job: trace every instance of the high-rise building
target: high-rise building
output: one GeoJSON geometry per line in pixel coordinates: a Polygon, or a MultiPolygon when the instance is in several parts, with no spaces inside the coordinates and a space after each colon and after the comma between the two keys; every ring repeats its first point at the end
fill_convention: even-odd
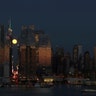
{"type": "Polygon", "coordinates": [[[19,56],[20,54],[19,63],[20,61],[19,68],[19,74],[26,76],[31,76],[36,73],[36,72],[39,66],[41,69],[41,66],[51,66],[51,48],[50,41],[48,37],[49,36],[45,34],[44,31],[40,30],[34,30],[34,25],[31,26],[27,27],[28,26],[23,26],[22,29],[20,37],[20,38],[19,42],[20,40],[19,49],[20,53],[19,56]]]}
{"type": "Polygon", "coordinates": [[[4,50],[4,67],[3,65],[4,69],[4,79],[5,77],[4,81],[6,82],[10,82],[11,79],[10,79],[12,75],[12,61],[13,63],[12,58],[12,31],[13,33],[11,26],[11,20],[10,18],[10,22],[7,23],[9,23],[8,26],[7,32],[5,32],[4,37],[5,41],[4,50]],[[7,77],[7,78],[6,79],[6,77],[7,77]],[[8,79],[8,77],[9,77],[9,78],[8,79]]]}
{"type": "Polygon", "coordinates": [[[85,71],[88,71],[90,68],[90,61],[91,59],[89,51],[86,51],[84,54],[84,63],[85,69],[84,67],[85,71]]]}
{"type": "Polygon", "coordinates": [[[9,46],[6,46],[5,40],[6,42],[5,37],[5,30],[4,25],[1,25],[0,28],[0,75],[1,79],[0,77],[1,80],[0,81],[6,82],[9,82],[9,79],[6,79],[6,77],[9,77],[9,52],[10,54],[9,46]],[[8,81],[6,81],[6,80],[7,80],[8,81]]]}
{"type": "Polygon", "coordinates": [[[63,71],[65,71],[65,75],[70,74],[68,73],[73,73],[71,72],[70,72],[69,68],[70,69],[71,66],[72,68],[71,63],[71,57],[70,53],[66,53],[64,56],[64,66],[65,70],[63,71]]]}
{"type": "Polygon", "coordinates": [[[5,35],[4,32],[4,25],[0,25],[0,47],[4,47],[4,38],[5,40],[4,35],[5,35]]]}
{"type": "Polygon", "coordinates": [[[3,70],[4,58],[5,51],[4,48],[4,25],[0,25],[0,77],[3,77],[3,70]]]}
{"type": "Polygon", "coordinates": [[[41,65],[46,66],[50,66],[51,62],[51,48],[49,47],[39,47],[38,49],[39,53],[38,51],[39,55],[39,62],[38,60],[39,64],[39,65],[43,66],[41,65]]]}
{"type": "Polygon", "coordinates": [[[91,68],[90,64],[92,64],[91,61],[91,59],[89,51],[86,51],[84,54],[84,75],[85,77],[89,77],[91,73],[92,70],[90,70],[90,66],[91,68]]]}
{"type": "Polygon", "coordinates": [[[73,52],[73,60],[74,64],[76,64],[81,56],[82,56],[82,45],[74,45],[73,52]]]}
{"type": "Polygon", "coordinates": [[[94,47],[94,68],[96,71],[96,47],[94,47]]]}
{"type": "Polygon", "coordinates": [[[63,74],[65,70],[63,69],[65,68],[64,63],[64,48],[60,47],[57,47],[54,55],[54,61],[55,59],[53,66],[55,69],[55,74],[63,74]]]}

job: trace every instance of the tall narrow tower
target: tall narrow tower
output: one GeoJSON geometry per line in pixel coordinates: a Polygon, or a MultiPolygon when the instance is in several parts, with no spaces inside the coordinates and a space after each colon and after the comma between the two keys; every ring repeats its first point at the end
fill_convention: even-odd
{"type": "Polygon", "coordinates": [[[8,22],[8,27],[6,35],[6,39],[5,48],[5,55],[6,53],[5,59],[4,72],[4,77],[11,77],[12,73],[12,31],[11,22],[11,18],[8,22]]]}
{"type": "Polygon", "coordinates": [[[12,32],[13,32],[11,24],[11,17],[8,23],[8,35],[11,42],[12,36],[12,32]]]}
{"type": "Polygon", "coordinates": [[[0,25],[0,77],[4,76],[3,75],[3,70],[4,58],[4,25],[0,25]]]}

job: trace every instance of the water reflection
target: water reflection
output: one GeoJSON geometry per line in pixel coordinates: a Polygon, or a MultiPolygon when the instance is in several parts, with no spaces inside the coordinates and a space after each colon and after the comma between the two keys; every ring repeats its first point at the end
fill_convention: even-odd
{"type": "Polygon", "coordinates": [[[84,88],[84,86],[78,85],[74,86],[66,85],[58,85],[60,86],[56,86],[52,88],[0,88],[0,96],[96,96],[96,93],[86,93],[80,91],[84,88]]]}

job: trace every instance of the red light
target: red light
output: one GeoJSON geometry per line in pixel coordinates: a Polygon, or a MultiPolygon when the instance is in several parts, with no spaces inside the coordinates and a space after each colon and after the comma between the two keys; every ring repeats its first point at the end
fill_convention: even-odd
{"type": "Polygon", "coordinates": [[[13,71],[12,74],[13,72],[12,81],[16,83],[18,82],[18,71],[13,71]]]}

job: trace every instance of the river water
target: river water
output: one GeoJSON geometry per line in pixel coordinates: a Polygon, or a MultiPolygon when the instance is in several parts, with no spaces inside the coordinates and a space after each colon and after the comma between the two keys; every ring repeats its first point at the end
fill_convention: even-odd
{"type": "Polygon", "coordinates": [[[0,88],[0,96],[96,96],[96,93],[93,93],[81,92],[82,88],[83,89],[85,88],[79,85],[80,86],[74,86],[62,85],[64,86],[60,86],[52,88],[0,88]]]}

